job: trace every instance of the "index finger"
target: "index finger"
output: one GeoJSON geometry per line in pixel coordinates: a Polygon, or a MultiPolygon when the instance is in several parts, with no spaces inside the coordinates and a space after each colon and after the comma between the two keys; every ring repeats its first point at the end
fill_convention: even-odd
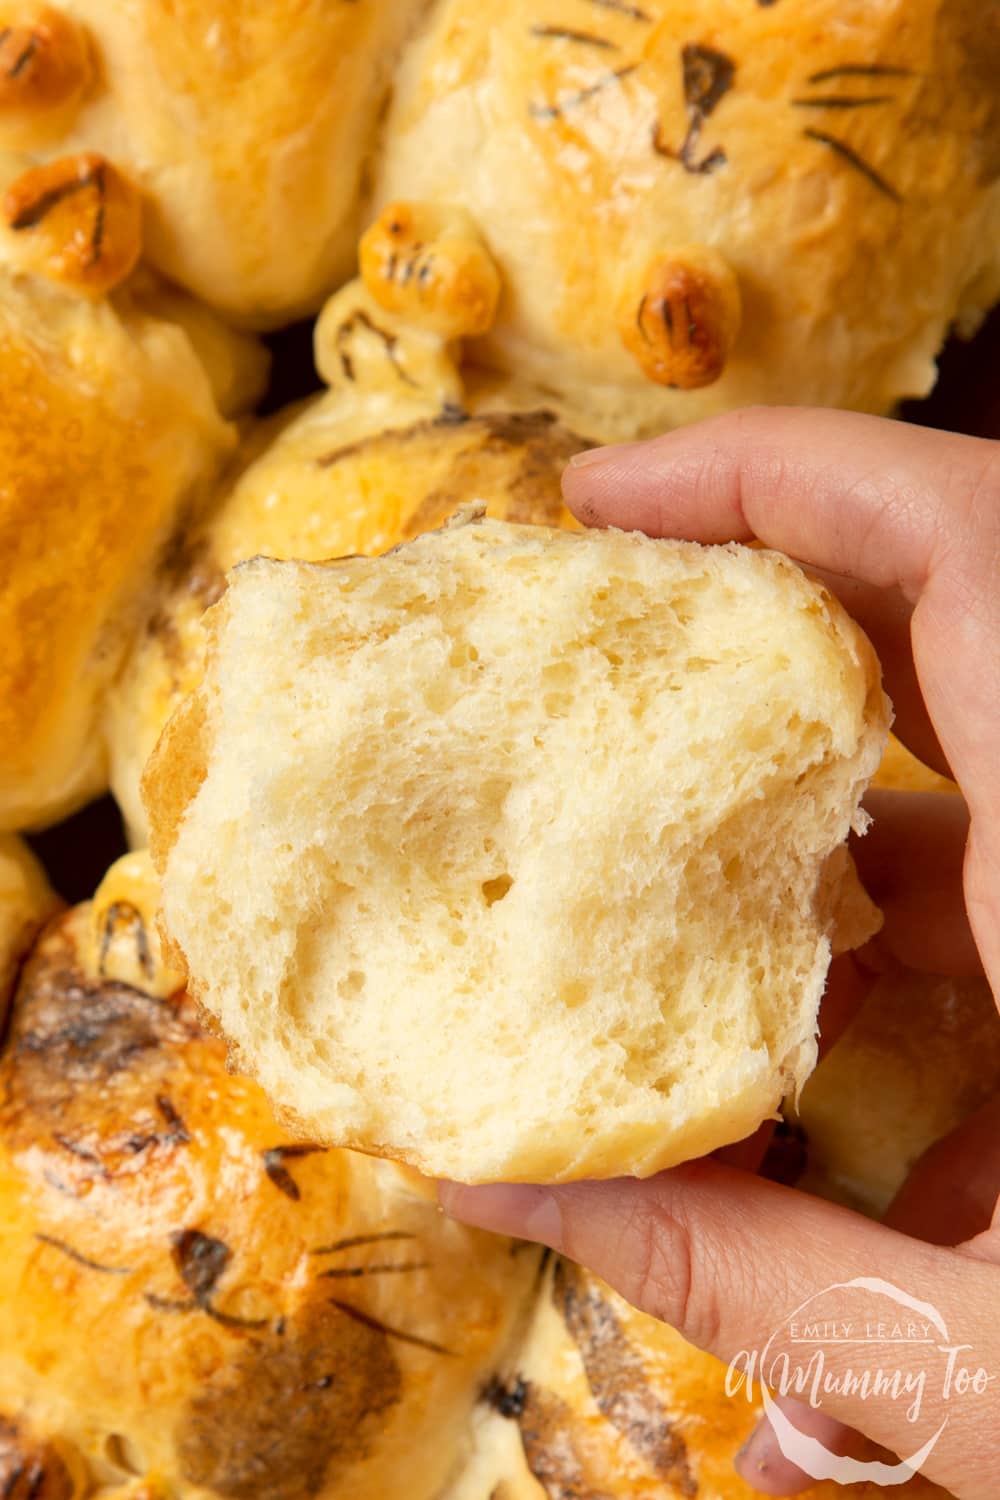
{"type": "Polygon", "coordinates": [[[585,524],[613,526],[705,542],[757,539],[808,564],[886,588],[899,587],[915,604],[934,569],[953,543],[953,527],[969,509],[974,491],[997,458],[997,444],[847,412],[796,408],[749,408],[678,429],[649,441],[592,450],[574,457],[562,483],[567,504],[585,524]]]}

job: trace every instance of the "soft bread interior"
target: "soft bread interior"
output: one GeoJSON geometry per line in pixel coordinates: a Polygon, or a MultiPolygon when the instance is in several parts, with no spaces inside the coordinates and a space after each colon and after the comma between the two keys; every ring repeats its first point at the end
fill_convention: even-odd
{"type": "Polygon", "coordinates": [[[888,712],[872,647],[831,597],[784,558],[740,547],[708,548],[613,532],[573,534],[478,521],[427,535],[385,557],[318,564],[256,560],[238,567],[209,622],[207,675],[152,757],[145,786],[169,929],[185,958],[196,991],[233,1043],[241,1063],[318,1138],[399,1157],[441,1177],[544,1180],[652,1172],[746,1135],[806,1078],[815,1060],[816,1016],[839,915],[848,917],[849,941],[863,941],[878,925],[842,847],[886,738],[888,712]]]}

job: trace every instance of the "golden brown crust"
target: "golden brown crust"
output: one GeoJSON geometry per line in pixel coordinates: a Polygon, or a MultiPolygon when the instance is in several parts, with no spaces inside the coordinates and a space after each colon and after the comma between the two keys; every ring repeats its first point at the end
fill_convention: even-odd
{"type": "Polygon", "coordinates": [[[897,968],[881,976],[845,1032],[818,1067],[802,1092],[798,1116],[809,1148],[802,1183],[805,1188],[870,1214],[881,1215],[922,1153],[957,1126],[1000,1090],[1000,1017],[985,979],[956,980],[897,968]]]}
{"type": "Polygon", "coordinates": [[[108,0],[75,0],[66,7],[86,33],[95,58],[94,79],[79,108],[63,110],[47,141],[59,154],[93,150],[110,156],[122,172],[143,186],[146,257],[158,271],[244,325],[276,326],[315,310],[324,296],[352,272],[364,171],[398,51],[424,0],[386,0],[357,4],[312,0],[143,0],[109,5],[108,0]]]}
{"type": "Polygon", "coordinates": [[[0,1038],[4,1033],[8,1005],[21,961],[30,949],[40,927],[61,906],[41,866],[24,843],[15,836],[0,834],[0,1038]]]}
{"type": "Polygon", "coordinates": [[[928,768],[906,749],[900,741],[891,736],[887,745],[883,760],[873,781],[873,786],[902,791],[924,792],[931,791],[955,794],[960,790],[954,781],[928,768]]]}
{"type": "Polygon", "coordinates": [[[652,381],[675,389],[692,390],[711,384],[721,376],[740,327],[740,301],[736,279],[720,257],[702,254],[656,261],[647,270],[637,302],[630,299],[619,325],[624,346],[633,354],[644,374],[652,381]]]}
{"type": "Polygon", "coordinates": [[[38,116],[65,110],[79,99],[91,77],[91,62],[85,37],[80,27],[65,13],[49,5],[28,3],[0,4],[0,119],[15,125],[26,115],[34,122],[38,116]]]}
{"type": "Polygon", "coordinates": [[[439,1216],[431,1195],[400,1171],[286,1136],[255,1084],[227,1073],[224,1046],[206,1037],[184,992],[162,999],[92,972],[84,907],[54,923],[25,970],[0,1073],[0,1416],[82,1474],[81,1495],[97,1480],[183,1497],[210,1494],[240,1500],[382,1500],[391,1493],[430,1499],[458,1459],[465,1422],[533,1279],[531,1258],[511,1257],[509,1243],[462,1229],[439,1216]]]}
{"type": "Polygon", "coordinates": [[[136,266],[142,247],[141,208],[138,192],[106,158],[94,152],[84,152],[28,170],[8,186],[1,205],[5,223],[14,234],[22,238],[23,265],[92,295],[103,295],[124,280],[136,266]]]}
{"type": "Polygon", "coordinates": [[[925,394],[935,380],[934,357],[951,321],[975,321],[1000,293],[1000,126],[995,15],[975,0],[895,0],[854,8],[845,28],[842,1],[644,0],[638,5],[549,0],[543,19],[531,0],[440,0],[399,68],[376,174],[375,210],[402,197],[464,208],[481,229],[506,289],[493,325],[475,351],[477,363],[546,385],[605,441],[642,435],[753,402],[790,402],[885,411],[904,394],[925,394]],[[639,331],[636,320],[650,266],[678,258],[675,246],[722,256],[739,285],[744,314],[739,337],[724,359],[728,335],[718,339],[713,309],[702,353],[679,359],[656,320],[664,289],[653,281],[639,331]]]}
{"type": "Polygon", "coordinates": [[[0,596],[0,828],[24,828],[57,816],[103,786],[102,747],[94,731],[96,703],[116,672],[156,555],[182,511],[196,504],[236,438],[218,414],[206,375],[181,329],[142,313],[124,293],[114,302],[81,297],[42,278],[8,275],[0,296],[0,554],[9,573],[0,596]]]}
{"type": "MultiPolygon", "coordinates": [[[[203,701],[195,692],[182,699],[164,727],[142,777],[142,792],[144,799],[155,800],[158,811],[156,821],[150,825],[149,851],[158,874],[162,874],[186,809],[204,779],[204,763],[207,726],[203,701]]],[[[164,933],[164,939],[170,962],[184,966],[180,953],[164,933]]]]}

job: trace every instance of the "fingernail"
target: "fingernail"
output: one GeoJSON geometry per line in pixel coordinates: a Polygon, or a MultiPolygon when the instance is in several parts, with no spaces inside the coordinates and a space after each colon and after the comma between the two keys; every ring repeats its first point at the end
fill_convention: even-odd
{"type": "Polygon", "coordinates": [[[558,1203],[554,1195],[546,1188],[519,1184],[493,1184],[478,1186],[467,1186],[450,1182],[438,1182],[438,1201],[447,1214],[469,1224],[495,1232],[544,1243],[557,1250],[562,1246],[562,1218],[558,1203]]]}
{"type": "Polygon", "coordinates": [[[766,1453],[755,1455],[754,1450],[759,1447],[758,1441],[763,1423],[759,1419],[744,1442],[734,1455],[733,1464],[738,1474],[745,1480],[751,1483],[755,1474],[758,1478],[766,1467],[766,1453]]]}
{"type": "Polygon", "coordinates": [[[569,468],[578,469],[601,464],[608,461],[621,451],[627,444],[616,444],[593,448],[572,455],[569,460],[569,468]]]}

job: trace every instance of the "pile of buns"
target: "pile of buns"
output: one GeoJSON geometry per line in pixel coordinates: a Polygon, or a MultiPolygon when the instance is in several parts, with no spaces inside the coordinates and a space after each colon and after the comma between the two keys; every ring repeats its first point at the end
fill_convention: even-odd
{"type": "MultiPolygon", "coordinates": [[[[573,453],[753,401],[821,403],[881,412],[929,389],[947,330],[970,333],[1000,295],[1000,54],[987,9],[968,0],[549,2],[357,0],[352,4],[198,0],[4,0],[0,8],[0,1493],[135,1500],[537,1500],[750,1495],[729,1464],[756,1410],[723,1394],[722,1368],[578,1269],[442,1219],[419,1168],[475,1177],[650,1171],[743,1134],[796,1092],[808,1142],[797,1169],[812,1189],[880,1214],[920,1153],[979,1103],[1000,1080],[1000,1030],[984,988],[890,975],[813,1078],[816,1009],[830,951],[863,941],[878,923],[842,848],[885,737],[886,709],[868,644],[826,595],[780,558],[573,534],[558,478],[573,453]],[[133,849],[112,865],[91,902],[65,909],[24,840],[111,790],[133,849]],[[394,983],[424,1016],[430,1048],[398,1090],[382,1089],[394,983]],[[361,985],[379,998],[331,1063],[310,998],[361,985]],[[353,862],[368,884],[350,895],[364,960],[332,952],[322,923],[353,862]],[[520,963],[561,999],[552,1030],[525,1061],[520,963]],[[653,1000],[663,980],[665,915],[675,923],[669,987],[718,998],[666,1023],[653,1000]],[[466,1091],[457,1088],[438,1009],[465,986],[466,1091]],[[482,856],[449,872],[445,815],[460,807],[482,856]],[[317,385],[279,330],[312,317],[317,385]],[[591,738],[597,704],[630,754],[620,767],[591,738]],[[730,942],[732,959],[714,991],[698,956],[730,942]],[[613,859],[624,877],[617,911],[595,894],[613,859]],[[393,825],[425,797],[432,838],[393,825]],[[587,1005],[628,967],[615,1013],[587,1005]],[[760,1012],[763,971],[783,978],[773,1015],[760,1012]],[[783,867],[753,842],[763,824],[786,853],[783,867]],[[220,1018],[226,1040],[207,1034],[196,999],[220,1018]],[[561,628],[587,604],[589,636],[561,628]],[[315,393],[276,412],[275,390],[315,393]],[[470,501],[487,516],[444,527],[470,501]],[[719,1086],[722,1055],[747,1063],[719,1086]],[[631,1393],[627,1427],[609,1389],[631,1393]],[[419,597],[424,627],[400,634],[419,597]]],[[[883,779],[933,784],[894,759],[883,779]]]]}

